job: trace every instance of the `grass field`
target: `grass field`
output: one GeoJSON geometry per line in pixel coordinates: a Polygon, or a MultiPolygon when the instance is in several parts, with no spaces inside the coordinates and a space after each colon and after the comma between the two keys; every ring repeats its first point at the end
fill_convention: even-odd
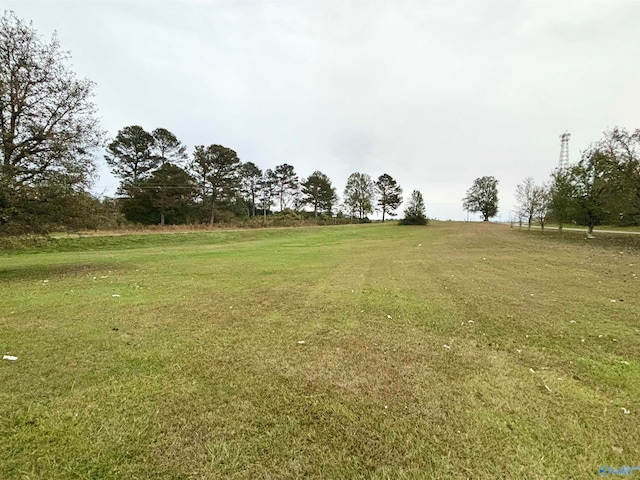
{"type": "Polygon", "coordinates": [[[600,235],[588,242],[582,234],[517,230],[502,225],[435,223],[427,227],[400,227],[395,224],[62,239],[45,245],[42,252],[0,254],[0,351],[19,358],[0,361],[0,479],[84,479],[351,478],[534,479],[599,477],[599,466],[640,466],[640,238],[600,235]]]}

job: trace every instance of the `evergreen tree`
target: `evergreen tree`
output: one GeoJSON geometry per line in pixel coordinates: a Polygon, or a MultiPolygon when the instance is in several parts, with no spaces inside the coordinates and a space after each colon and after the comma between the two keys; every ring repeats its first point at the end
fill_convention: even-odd
{"type": "Polygon", "coordinates": [[[248,206],[248,212],[250,216],[256,216],[256,204],[260,181],[261,181],[263,173],[260,168],[256,166],[253,162],[246,162],[241,165],[240,170],[241,191],[248,206]]]}
{"type": "Polygon", "coordinates": [[[382,212],[382,221],[385,222],[385,214],[395,216],[394,211],[399,207],[402,202],[402,188],[397,183],[395,179],[387,174],[383,174],[378,179],[375,184],[378,195],[378,205],[382,212]]]}
{"type": "Polygon", "coordinates": [[[275,193],[279,199],[280,207],[280,211],[283,211],[285,207],[293,202],[298,191],[299,187],[299,180],[297,175],[293,166],[286,164],[276,166],[273,172],[274,185],[275,193]]]}
{"type": "Polygon", "coordinates": [[[425,211],[425,205],[423,197],[420,191],[414,190],[412,194],[408,205],[404,212],[404,219],[402,219],[400,223],[404,225],[426,225],[428,222],[425,211]]]}
{"type": "Polygon", "coordinates": [[[185,160],[187,159],[186,148],[177,138],[172,132],[164,128],[156,128],[151,134],[153,138],[152,152],[155,157],[160,160],[160,164],[163,165],[168,162],[170,162],[177,166],[182,165],[185,160]]]}
{"type": "Polygon", "coordinates": [[[138,182],[149,177],[160,164],[159,158],[153,154],[154,137],[140,126],[135,125],[125,127],[118,132],[115,138],[107,146],[106,162],[111,167],[113,174],[121,179],[120,192],[128,192],[131,197],[136,191],[130,187],[136,187],[138,182]]]}
{"type": "Polygon", "coordinates": [[[332,186],[331,182],[328,176],[319,171],[316,171],[301,183],[303,198],[303,203],[313,206],[314,215],[317,219],[319,211],[331,212],[332,209],[337,200],[336,190],[332,186]]]}
{"type": "Polygon", "coordinates": [[[213,224],[216,220],[216,211],[224,201],[229,202],[234,198],[238,191],[240,184],[239,170],[240,160],[234,150],[220,145],[211,145],[207,147],[196,146],[193,154],[192,169],[195,174],[203,204],[209,202],[209,223],[213,224]]]}

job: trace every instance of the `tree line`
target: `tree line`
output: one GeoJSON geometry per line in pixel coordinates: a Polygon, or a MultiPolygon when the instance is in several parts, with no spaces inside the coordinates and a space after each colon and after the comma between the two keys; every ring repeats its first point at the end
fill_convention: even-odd
{"type": "MultiPolygon", "coordinates": [[[[212,224],[229,220],[276,216],[300,219],[363,221],[376,210],[381,211],[383,220],[395,214],[402,201],[402,189],[391,175],[383,174],[374,181],[368,174],[356,172],[348,177],[341,204],[329,176],[318,170],[301,179],[292,165],[285,163],[263,170],[252,162],[242,162],[233,149],[217,144],[196,146],[190,156],[175,134],[164,128],[157,128],[149,132],[137,124],[122,128],[113,139],[105,140],[105,133],[100,129],[94,97],[94,83],[87,79],[79,79],[69,67],[70,55],[61,49],[55,33],[49,41],[41,38],[31,24],[5,10],[0,21],[0,234],[41,233],[60,228],[78,229],[116,226],[122,222],[145,224],[212,224]],[[120,181],[116,198],[98,199],[89,192],[96,175],[95,152],[106,146],[105,160],[120,181]]],[[[425,223],[424,204],[420,192],[413,192],[405,219],[407,223],[425,223]]]]}
{"type": "Polygon", "coordinates": [[[141,126],[125,126],[108,145],[105,158],[114,175],[120,179],[119,192],[122,211],[128,221],[145,224],[215,223],[236,218],[265,217],[274,213],[307,213],[315,219],[325,216],[364,220],[378,208],[382,213],[382,219],[394,215],[402,200],[402,189],[390,174],[384,174],[374,181],[368,174],[355,172],[347,179],[342,205],[330,178],[324,173],[317,170],[307,177],[301,179],[292,165],[285,163],[263,170],[253,162],[243,162],[232,148],[216,144],[195,146],[191,156],[187,155],[186,148],[173,133],[161,127],[147,133],[141,126]]]}

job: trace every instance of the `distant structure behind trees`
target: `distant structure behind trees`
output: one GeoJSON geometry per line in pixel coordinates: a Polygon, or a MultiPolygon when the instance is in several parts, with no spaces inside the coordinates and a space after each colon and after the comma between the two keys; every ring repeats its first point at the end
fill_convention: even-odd
{"type": "Polygon", "coordinates": [[[530,177],[517,187],[518,213],[530,226],[532,221],[538,221],[543,227],[547,221],[556,223],[561,230],[564,225],[570,224],[586,226],[590,235],[596,225],[628,226],[640,225],[640,129],[629,131],[623,128],[617,127],[604,132],[603,137],[583,152],[579,161],[573,164],[563,159],[568,156],[566,142],[562,144],[561,161],[546,185],[536,185],[530,177]]]}
{"type": "MultiPolygon", "coordinates": [[[[395,214],[402,202],[403,189],[387,172],[375,179],[363,172],[353,172],[347,179],[341,202],[329,176],[317,169],[302,179],[292,164],[284,163],[264,170],[252,162],[243,162],[236,151],[220,144],[196,145],[191,155],[174,133],[162,127],[149,131],[136,124],[122,128],[106,145],[93,101],[94,85],[90,80],[77,78],[69,66],[70,55],[62,50],[55,35],[49,40],[41,38],[32,26],[6,11],[0,18],[0,235],[43,233],[56,229],[112,228],[126,224],[161,225],[178,224],[201,225],[235,222],[258,226],[270,225],[366,222],[374,211],[381,211],[382,221],[395,214]],[[89,192],[97,169],[96,152],[105,146],[105,160],[120,182],[116,198],[98,199],[89,192]]],[[[617,127],[605,132],[603,137],[588,148],[575,165],[568,162],[568,132],[562,135],[561,163],[547,184],[538,185],[528,177],[517,187],[518,214],[530,227],[533,222],[586,225],[591,233],[595,225],[640,225],[640,130],[630,131],[617,127]]],[[[491,176],[477,178],[462,201],[466,212],[479,212],[485,222],[498,214],[498,180],[491,176]]],[[[422,194],[416,189],[405,212],[404,223],[419,223],[426,219],[422,194]]]]}

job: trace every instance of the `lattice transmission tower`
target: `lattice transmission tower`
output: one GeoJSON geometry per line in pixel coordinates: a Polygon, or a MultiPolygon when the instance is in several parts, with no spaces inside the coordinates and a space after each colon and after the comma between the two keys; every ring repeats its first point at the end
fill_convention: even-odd
{"type": "Polygon", "coordinates": [[[566,132],[559,136],[561,141],[561,145],[559,161],[559,168],[562,169],[568,167],[569,163],[569,145],[570,133],[566,132]]]}

